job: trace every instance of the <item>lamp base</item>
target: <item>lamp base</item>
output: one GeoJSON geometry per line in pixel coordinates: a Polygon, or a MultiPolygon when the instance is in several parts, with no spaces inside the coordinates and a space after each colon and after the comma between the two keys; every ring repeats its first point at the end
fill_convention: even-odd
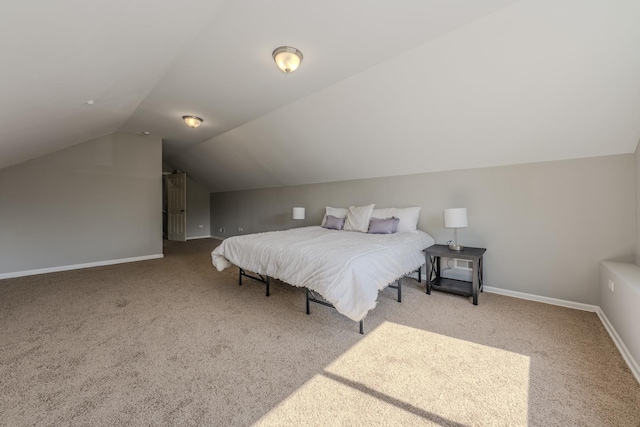
{"type": "Polygon", "coordinates": [[[462,251],[464,248],[464,246],[460,245],[455,245],[457,244],[450,243],[448,246],[449,249],[453,251],[462,251]]]}

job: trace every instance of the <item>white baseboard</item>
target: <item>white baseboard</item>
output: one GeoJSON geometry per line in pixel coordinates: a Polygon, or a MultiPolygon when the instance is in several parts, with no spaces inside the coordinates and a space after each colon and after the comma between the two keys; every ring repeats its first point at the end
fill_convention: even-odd
{"type": "Polygon", "coordinates": [[[210,235],[202,235],[200,236],[186,237],[186,240],[202,239],[207,238],[212,238],[212,236],[210,235]]]}
{"type": "Polygon", "coordinates": [[[598,306],[581,303],[536,295],[498,288],[485,286],[484,291],[488,292],[522,299],[534,301],[570,308],[591,312],[596,312],[600,309],[598,306]]]}
{"type": "Polygon", "coordinates": [[[610,322],[603,311],[602,311],[599,306],[596,312],[604,326],[607,331],[611,337],[622,356],[625,361],[638,382],[640,383],[640,366],[631,354],[611,323],[610,322]]]}
{"type": "Polygon", "coordinates": [[[3,279],[21,277],[26,276],[65,271],[88,268],[109,265],[140,261],[163,258],[164,254],[153,254],[155,255],[150,255],[135,257],[86,263],[80,264],[61,266],[30,270],[6,273],[0,273],[0,280],[3,279]]]}
{"type": "Polygon", "coordinates": [[[214,235],[209,236],[214,239],[221,240],[225,240],[225,237],[216,236],[214,235]]]}

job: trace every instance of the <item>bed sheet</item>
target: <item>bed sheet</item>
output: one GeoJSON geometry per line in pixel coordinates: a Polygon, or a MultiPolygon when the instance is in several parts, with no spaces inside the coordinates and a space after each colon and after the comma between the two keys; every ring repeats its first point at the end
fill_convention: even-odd
{"type": "Polygon", "coordinates": [[[226,238],[212,253],[212,264],[220,271],[233,265],[252,272],[278,279],[293,286],[304,287],[318,293],[335,307],[337,311],[355,321],[360,321],[376,306],[378,292],[396,280],[419,268],[425,260],[422,250],[436,243],[431,236],[421,231],[389,234],[371,234],[356,232],[329,230],[319,226],[313,226],[281,231],[259,233],[226,238]]]}

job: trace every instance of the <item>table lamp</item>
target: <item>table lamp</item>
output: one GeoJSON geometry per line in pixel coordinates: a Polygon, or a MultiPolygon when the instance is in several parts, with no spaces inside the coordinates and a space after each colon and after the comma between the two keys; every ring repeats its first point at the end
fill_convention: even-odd
{"type": "Polygon", "coordinates": [[[464,249],[463,245],[458,245],[457,238],[457,228],[464,228],[468,226],[467,217],[467,208],[450,208],[444,210],[444,228],[454,228],[454,239],[453,243],[449,242],[449,250],[460,251],[464,249]]]}

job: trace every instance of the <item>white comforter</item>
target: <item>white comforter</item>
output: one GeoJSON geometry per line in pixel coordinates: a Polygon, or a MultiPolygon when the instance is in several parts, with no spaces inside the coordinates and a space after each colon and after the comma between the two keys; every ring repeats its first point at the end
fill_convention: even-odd
{"type": "Polygon", "coordinates": [[[361,321],[368,311],[376,306],[378,292],[399,278],[417,269],[425,260],[422,250],[434,244],[434,239],[422,231],[381,235],[356,232],[330,230],[317,226],[280,231],[260,233],[227,238],[212,253],[213,264],[220,271],[233,265],[252,272],[272,277],[295,286],[306,287],[318,293],[335,307],[337,311],[355,321],[361,321]]]}

